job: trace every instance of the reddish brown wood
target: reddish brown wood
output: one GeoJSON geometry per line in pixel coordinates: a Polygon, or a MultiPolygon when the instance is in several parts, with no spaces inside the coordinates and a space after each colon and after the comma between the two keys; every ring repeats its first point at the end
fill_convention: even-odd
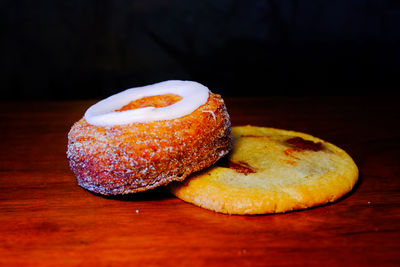
{"type": "Polygon", "coordinates": [[[121,197],[103,197],[92,194],[77,186],[75,178],[69,169],[66,157],[67,133],[74,121],[78,120],[93,101],[69,102],[30,102],[0,103],[0,265],[108,265],[112,264],[193,266],[210,265],[260,266],[271,265],[297,265],[376,266],[400,264],[400,163],[399,159],[400,143],[400,113],[398,107],[398,99],[391,97],[292,97],[270,97],[253,99],[226,99],[233,125],[249,124],[296,130],[309,133],[336,144],[346,150],[354,158],[360,169],[360,181],[352,192],[337,203],[307,210],[283,214],[259,216],[229,216],[199,208],[176,199],[163,189],[121,197]]]}

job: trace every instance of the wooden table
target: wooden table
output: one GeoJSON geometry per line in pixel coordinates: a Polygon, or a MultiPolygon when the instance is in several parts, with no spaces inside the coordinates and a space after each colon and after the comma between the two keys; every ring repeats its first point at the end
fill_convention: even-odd
{"type": "Polygon", "coordinates": [[[1,127],[0,158],[0,265],[118,265],[207,266],[326,265],[345,266],[352,265],[365,266],[400,265],[400,125],[399,99],[395,97],[267,97],[258,99],[240,98],[225,99],[234,125],[248,124],[296,130],[306,132],[331,142],[345,149],[354,159],[360,170],[360,179],[355,189],[337,203],[311,209],[283,214],[256,216],[232,216],[215,213],[186,203],[173,197],[163,188],[154,191],[121,197],[101,197],[79,188],[66,160],[67,133],[73,122],[80,118],[93,101],[59,102],[1,102],[0,123],[1,127]]]}

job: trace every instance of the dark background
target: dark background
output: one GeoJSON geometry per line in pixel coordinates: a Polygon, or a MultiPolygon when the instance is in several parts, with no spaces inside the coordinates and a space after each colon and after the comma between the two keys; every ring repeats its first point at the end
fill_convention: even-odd
{"type": "Polygon", "coordinates": [[[74,99],[101,98],[128,88],[170,79],[187,79],[197,81],[207,86],[213,91],[227,96],[288,95],[324,95],[385,94],[398,89],[400,69],[400,2],[391,0],[372,1],[364,0],[316,1],[220,0],[153,0],[131,1],[123,0],[107,1],[85,0],[56,1],[52,0],[34,1],[6,1],[0,1],[0,24],[2,29],[1,56],[1,99],[74,99]]]}

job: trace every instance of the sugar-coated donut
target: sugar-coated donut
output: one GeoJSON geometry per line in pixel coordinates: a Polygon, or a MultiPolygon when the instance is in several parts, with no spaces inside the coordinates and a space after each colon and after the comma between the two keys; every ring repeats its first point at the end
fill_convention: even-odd
{"type": "Polygon", "coordinates": [[[211,93],[208,88],[194,82],[186,81],[167,81],[149,86],[129,89],[99,102],[88,109],[84,117],[73,125],[68,135],[68,148],[67,155],[72,170],[76,175],[79,185],[88,190],[97,193],[107,195],[125,194],[143,191],[167,184],[172,181],[182,181],[190,174],[210,166],[230,151],[232,145],[230,120],[223,100],[220,95],[211,93]]]}

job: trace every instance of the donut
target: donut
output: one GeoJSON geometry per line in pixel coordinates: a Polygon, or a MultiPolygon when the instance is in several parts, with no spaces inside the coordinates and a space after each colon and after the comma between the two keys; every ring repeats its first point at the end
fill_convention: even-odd
{"type": "Polygon", "coordinates": [[[71,169],[74,173],[80,186],[94,193],[105,195],[114,195],[140,192],[162,186],[174,181],[182,181],[190,174],[210,166],[229,152],[232,146],[230,118],[221,95],[211,93],[208,88],[196,82],[190,81],[171,80],[141,87],[131,88],[102,100],[89,108],[81,119],[74,124],[68,134],[68,143],[67,156],[71,169]]]}

